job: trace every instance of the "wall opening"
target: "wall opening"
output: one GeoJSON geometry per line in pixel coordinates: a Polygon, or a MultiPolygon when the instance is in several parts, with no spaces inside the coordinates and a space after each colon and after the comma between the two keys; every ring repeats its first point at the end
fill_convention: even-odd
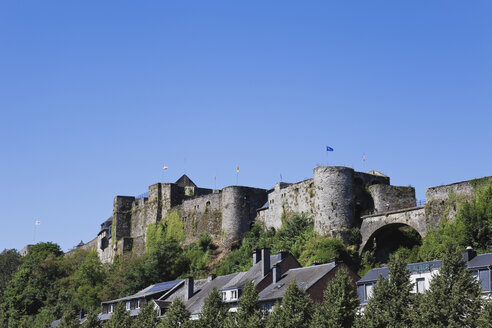
{"type": "Polygon", "coordinates": [[[387,263],[390,255],[402,247],[404,248],[411,249],[415,246],[420,246],[422,243],[422,238],[418,232],[415,229],[408,225],[400,223],[396,223],[392,224],[389,224],[382,227],[375,231],[368,240],[362,251],[373,251],[377,262],[382,263],[387,263]]]}

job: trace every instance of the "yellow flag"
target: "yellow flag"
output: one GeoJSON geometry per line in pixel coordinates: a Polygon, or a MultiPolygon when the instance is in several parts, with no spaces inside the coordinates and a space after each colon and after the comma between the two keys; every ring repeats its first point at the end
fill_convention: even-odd
{"type": "Polygon", "coordinates": [[[364,153],[362,158],[365,163],[365,155],[364,153]]]}
{"type": "Polygon", "coordinates": [[[239,166],[237,166],[236,171],[238,174],[239,172],[239,166]]]}

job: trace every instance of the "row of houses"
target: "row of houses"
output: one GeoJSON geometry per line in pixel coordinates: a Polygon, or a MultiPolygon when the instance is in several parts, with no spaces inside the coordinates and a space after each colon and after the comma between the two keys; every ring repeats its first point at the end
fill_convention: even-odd
{"type": "MultiPolygon", "coordinates": [[[[221,276],[210,275],[206,278],[195,280],[191,277],[151,285],[133,295],[113,300],[102,302],[100,320],[108,320],[119,303],[124,303],[131,316],[136,316],[148,302],[152,302],[159,316],[163,316],[168,308],[176,298],[181,298],[191,314],[191,319],[199,319],[205,300],[211,291],[215,288],[221,292],[223,301],[228,304],[231,312],[235,312],[244,287],[250,280],[254,283],[259,293],[259,301],[264,311],[271,311],[276,303],[281,301],[288,286],[293,282],[302,287],[314,302],[321,302],[326,285],[335,275],[340,268],[346,268],[358,292],[362,308],[366,305],[379,276],[388,277],[389,273],[387,267],[373,269],[361,278],[344,263],[334,260],[330,263],[322,264],[315,263],[308,267],[302,267],[294,256],[285,250],[273,255],[269,254],[271,249],[265,248],[253,251],[253,266],[247,271],[221,276]]],[[[474,275],[481,285],[484,295],[491,294],[491,285],[492,253],[477,255],[473,249],[469,248],[464,253],[464,259],[468,268],[474,275]]],[[[413,293],[422,293],[428,289],[432,277],[439,272],[442,261],[430,261],[410,264],[406,267],[411,272],[410,279],[414,286],[413,293]]],[[[59,321],[55,321],[52,326],[56,327],[59,321]]]]}

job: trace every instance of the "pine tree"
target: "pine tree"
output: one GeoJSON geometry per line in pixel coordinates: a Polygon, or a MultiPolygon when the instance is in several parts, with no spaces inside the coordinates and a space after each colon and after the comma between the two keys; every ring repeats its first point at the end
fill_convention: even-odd
{"type": "Polygon", "coordinates": [[[410,273],[406,268],[406,264],[396,255],[389,263],[388,267],[389,271],[389,276],[387,280],[380,276],[376,285],[373,290],[373,294],[364,310],[364,315],[361,321],[364,326],[370,328],[377,328],[388,327],[397,328],[402,327],[402,328],[411,326],[411,309],[413,305],[413,298],[411,294],[412,286],[409,279],[410,273]]]}
{"type": "Polygon", "coordinates": [[[482,302],[481,297],[481,290],[479,284],[473,277],[466,267],[461,252],[455,247],[448,247],[445,251],[441,268],[439,274],[434,277],[430,283],[430,288],[423,296],[419,308],[416,325],[423,327],[478,327],[477,322],[480,312],[482,302]]]}
{"type": "Polygon", "coordinates": [[[83,323],[82,328],[102,328],[102,323],[99,319],[96,313],[97,312],[90,312],[87,316],[87,318],[85,322],[83,323]]]}
{"type": "Polygon", "coordinates": [[[488,299],[490,300],[485,301],[478,320],[477,323],[477,327],[484,328],[492,328],[492,300],[488,299]]]}
{"type": "Polygon", "coordinates": [[[324,300],[316,309],[311,325],[312,328],[321,328],[325,327],[336,328],[349,328],[353,325],[358,307],[360,302],[353,282],[345,268],[343,268],[338,271],[333,279],[329,281],[324,292],[324,300]]]}
{"type": "Polygon", "coordinates": [[[185,327],[188,321],[189,321],[190,313],[186,308],[186,307],[182,300],[178,298],[176,298],[171,305],[167,310],[163,319],[157,327],[162,328],[168,328],[185,327]]]}
{"type": "Polygon", "coordinates": [[[142,308],[141,308],[140,312],[133,322],[133,327],[136,328],[154,328],[158,326],[159,320],[157,317],[157,313],[155,309],[154,308],[154,302],[150,301],[142,308]]]}
{"type": "Polygon", "coordinates": [[[264,323],[262,319],[263,316],[258,298],[258,292],[256,288],[255,284],[250,281],[244,286],[243,292],[239,301],[238,309],[235,315],[231,315],[226,325],[229,328],[259,328],[263,327],[264,323]]]}
{"type": "Polygon", "coordinates": [[[217,328],[224,327],[226,319],[228,315],[228,307],[222,300],[220,292],[215,288],[214,288],[205,300],[204,305],[202,310],[202,314],[197,324],[201,328],[217,328]]]}
{"type": "Polygon", "coordinates": [[[125,309],[123,303],[119,303],[116,307],[115,310],[108,321],[107,322],[104,327],[107,328],[130,328],[132,323],[132,319],[129,314],[125,309]]]}
{"type": "Polygon", "coordinates": [[[313,311],[313,305],[311,300],[304,290],[298,287],[296,282],[294,280],[288,287],[284,295],[280,306],[276,306],[267,323],[267,328],[305,328],[309,327],[313,311]]]}

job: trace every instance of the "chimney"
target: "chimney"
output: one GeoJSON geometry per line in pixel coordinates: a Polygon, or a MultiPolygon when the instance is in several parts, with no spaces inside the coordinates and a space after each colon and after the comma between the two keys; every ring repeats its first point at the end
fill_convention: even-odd
{"type": "Polygon", "coordinates": [[[277,255],[278,256],[277,261],[281,261],[287,257],[288,252],[284,250],[280,250],[277,255]]]}
{"type": "Polygon", "coordinates": [[[281,278],[281,272],[280,263],[279,265],[278,263],[273,266],[272,273],[273,284],[277,283],[281,278]]]}
{"type": "Polygon", "coordinates": [[[473,259],[476,255],[476,253],[471,246],[468,246],[464,252],[463,255],[465,263],[473,259]]]}
{"type": "Polygon", "coordinates": [[[207,281],[209,282],[215,279],[216,277],[216,275],[214,274],[209,274],[208,277],[207,281]]]}
{"type": "Polygon", "coordinates": [[[258,249],[254,249],[253,252],[253,265],[257,263],[261,260],[262,256],[261,258],[261,251],[258,249]]]}
{"type": "Polygon", "coordinates": [[[264,277],[269,273],[270,269],[270,249],[268,248],[263,248],[261,249],[262,267],[262,277],[264,277]]]}
{"type": "Polygon", "coordinates": [[[185,301],[187,301],[193,296],[194,292],[194,281],[192,277],[186,277],[185,280],[185,286],[184,284],[185,290],[185,301]]]}

